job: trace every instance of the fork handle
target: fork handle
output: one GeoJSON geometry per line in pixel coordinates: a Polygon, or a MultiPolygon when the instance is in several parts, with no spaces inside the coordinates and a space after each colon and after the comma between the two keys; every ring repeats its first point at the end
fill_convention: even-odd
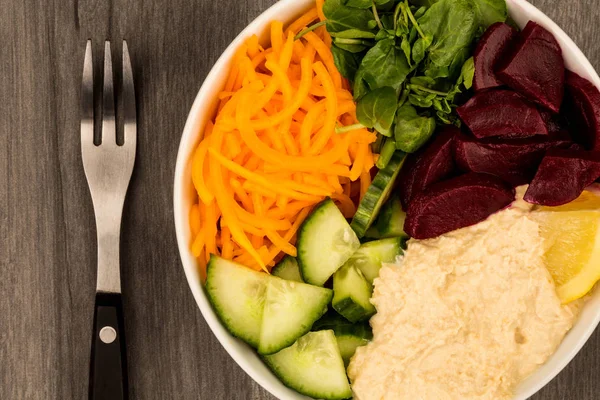
{"type": "Polygon", "coordinates": [[[120,400],[127,399],[127,377],[125,343],[121,293],[96,293],[95,305],[90,372],[89,400],[120,400]]]}

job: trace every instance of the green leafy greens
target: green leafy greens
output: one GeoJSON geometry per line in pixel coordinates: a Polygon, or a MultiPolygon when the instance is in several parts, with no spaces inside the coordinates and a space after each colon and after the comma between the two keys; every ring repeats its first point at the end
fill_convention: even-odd
{"type": "Polygon", "coordinates": [[[374,149],[383,152],[377,167],[383,167],[395,149],[413,153],[430,138],[438,124],[461,124],[453,111],[464,99],[464,95],[472,86],[474,71],[473,60],[470,56],[477,39],[490,24],[507,20],[506,0],[326,0],[323,9],[326,19],[326,27],[332,38],[332,51],[337,69],[353,84],[358,120],[364,127],[375,130],[386,138],[374,144],[374,149]]]}
{"type": "Polygon", "coordinates": [[[357,105],[356,113],[359,120],[362,124],[368,128],[373,128],[385,136],[391,136],[391,130],[397,107],[397,99],[396,92],[390,87],[385,86],[371,91],[366,94],[357,105]]]}

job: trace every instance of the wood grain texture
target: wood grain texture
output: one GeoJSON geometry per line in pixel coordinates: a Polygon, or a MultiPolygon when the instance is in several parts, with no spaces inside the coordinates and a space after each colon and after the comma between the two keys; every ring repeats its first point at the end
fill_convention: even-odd
{"type": "MultiPolygon", "coordinates": [[[[187,112],[204,77],[223,50],[244,26],[275,1],[271,0],[223,1],[189,0],[0,0],[0,303],[0,399],[81,399],[86,398],[95,275],[95,231],[92,207],[82,167],[79,146],[79,89],[85,39],[94,39],[96,60],[100,60],[102,41],[109,37],[116,45],[114,55],[120,54],[119,40],[127,38],[134,65],[138,102],[138,155],[127,202],[122,235],[122,278],[127,339],[131,399],[273,399],[233,363],[206,325],[187,286],[177,252],[172,213],[172,184],[177,148],[187,112]]],[[[593,0],[534,0],[530,1],[559,23],[583,50],[596,68],[600,67],[600,4],[593,0]]],[[[590,400],[599,398],[600,335],[597,331],[573,362],[533,399],[590,400]]]]}

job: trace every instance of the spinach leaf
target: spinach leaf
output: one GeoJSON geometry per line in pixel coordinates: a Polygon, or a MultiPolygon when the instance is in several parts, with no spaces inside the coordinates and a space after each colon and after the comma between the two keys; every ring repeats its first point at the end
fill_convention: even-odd
{"type": "Polygon", "coordinates": [[[374,20],[373,13],[367,9],[359,9],[346,6],[342,0],[327,0],[323,6],[323,12],[327,20],[327,31],[331,33],[334,32],[339,32],[351,29],[356,29],[362,31],[373,31],[373,27],[369,27],[369,21],[374,20]]]}
{"type": "Polygon", "coordinates": [[[417,6],[424,6],[429,7],[441,0],[409,0],[410,3],[417,6]]]}
{"type": "Polygon", "coordinates": [[[353,97],[355,101],[356,101],[366,94],[369,90],[367,83],[364,79],[365,69],[363,68],[361,64],[356,72],[354,80],[353,91],[353,97]]]}
{"type": "Polygon", "coordinates": [[[461,73],[456,82],[452,88],[445,97],[450,103],[454,103],[456,95],[463,93],[463,87],[467,90],[471,88],[473,83],[474,75],[475,70],[473,57],[470,57],[463,65],[461,69],[461,73]]]}
{"type": "Polygon", "coordinates": [[[473,84],[474,75],[475,71],[474,60],[471,56],[463,65],[461,69],[461,74],[460,79],[465,87],[466,89],[470,89],[473,84]]]}
{"type": "Polygon", "coordinates": [[[405,56],[408,62],[409,66],[413,66],[411,64],[411,46],[407,36],[403,36],[400,47],[404,53],[405,56]]]}
{"type": "Polygon", "coordinates": [[[474,0],[440,0],[431,6],[418,21],[424,36],[418,39],[413,47],[413,59],[416,63],[415,55],[421,56],[424,50],[428,50],[424,68],[426,75],[433,78],[446,77],[455,79],[459,69],[468,57],[478,28],[478,22],[475,10],[474,0]]]}
{"type": "Polygon", "coordinates": [[[335,65],[339,72],[346,78],[351,82],[353,82],[361,60],[362,55],[354,53],[352,53],[342,49],[335,45],[331,45],[331,49],[333,56],[335,65]]]}
{"type": "Polygon", "coordinates": [[[393,9],[395,5],[396,0],[374,0],[376,7],[377,10],[382,11],[389,11],[393,9]]]}
{"type": "Polygon", "coordinates": [[[433,103],[433,101],[436,97],[436,95],[434,94],[429,94],[411,93],[408,97],[409,102],[414,106],[424,108],[428,108],[432,107],[433,103]]]}
{"type": "Polygon", "coordinates": [[[484,31],[492,24],[498,22],[505,22],[508,16],[506,1],[504,0],[473,0],[475,5],[476,12],[479,24],[484,31]]]}
{"type": "Polygon", "coordinates": [[[372,0],[347,0],[345,3],[346,6],[356,8],[363,9],[367,9],[371,8],[372,4],[372,0]]]}
{"type": "Polygon", "coordinates": [[[452,109],[447,99],[439,97],[435,97],[433,100],[433,108],[439,112],[446,114],[447,114],[451,113],[452,109]]]}
{"type": "Polygon", "coordinates": [[[357,29],[349,29],[344,31],[334,32],[330,32],[330,36],[334,38],[357,39],[375,39],[375,34],[370,31],[365,31],[357,29]]]}
{"type": "MultiPolygon", "coordinates": [[[[484,31],[492,24],[498,22],[505,22],[508,16],[506,0],[473,0],[479,24],[482,27],[484,31]]],[[[408,0],[412,5],[423,6],[429,7],[442,0],[408,0]]]]}
{"type": "Polygon", "coordinates": [[[355,43],[353,39],[335,39],[334,37],[333,43],[340,48],[351,53],[360,53],[367,49],[368,44],[359,43],[355,43]]]}
{"type": "Polygon", "coordinates": [[[413,47],[412,52],[412,57],[413,61],[417,64],[421,62],[425,57],[426,51],[431,45],[433,41],[433,36],[428,35],[416,41],[413,47]]]}
{"type": "Polygon", "coordinates": [[[391,129],[394,119],[397,107],[397,101],[396,90],[390,87],[382,87],[369,92],[358,101],[356,108],[356,114],[359,122],[368,128],[373,128],[381,134],[389,137],[392,134],[391,129]]]}
{"type": "Polygon", "coordinates": [[[393,39],[395,35],[395,32],[390,33],[388,30],[382,29],[381,28],[375,37],[375,40],[378,41],[385,39],[393,39]]]}
{"type": "Polygon", "coordinates": [[[426,6],[422,6],[414,12],[414,17],[417,19],[421,17],[426,12],[427,8],[426,6]]]}
{"type": "Polygon", "coordinates": [[[436,126],[435,117],[419,116],[416,110],[412,105],[405,103],[402,107],[398,109],[396,116],[396,123],[394,135],[397,149],[404,151],[408,153],[413,153],[426,143],[428,139],[432,136],[436,126]]]}
{"type": "Polygon", "coordinates": [[[401,85],[411,71],[410,67],[403,52],[395,47],[395,39],[384,39],[377,42],[375,46],[368,50],[363,59],[360,68],[363,72],[362,77],[368,84],[371,89],[389,86],[399,91],[401,85]]]}
{"type": "Polygon", "coordinates": [[[432,88],[436,83],[435,79],[431,78],[427,76],[415,76],[410,79],[410,84],[422,86],[428,88],[432,88]]]}

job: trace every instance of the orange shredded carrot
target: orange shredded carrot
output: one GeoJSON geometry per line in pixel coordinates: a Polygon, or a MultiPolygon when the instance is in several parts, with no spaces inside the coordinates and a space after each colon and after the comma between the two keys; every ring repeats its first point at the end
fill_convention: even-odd
{"type": "Polygon", "coordinates": [[[296,256],[297,252],[295,245],[298,228],[316,204],[329,195],[348,218],[356,212],[358,195],[363,196],[371,182],[370,172],[376,160],[369,147],[376,135],[362,128],[339,134],[335,133],[335,127],[357,124],[356,107],[347,83],[336,69],[330,49],[331,40],[324,26],[305,34],[298,40],[294,40],[294,35],[324,17],[322,10],[324,0],[317,0],[316,5],[287,27],[277,21],[273,22],[268,33],[272,47],[262,48],[256,35],[251,35],[235,53],[224,87],[217,95],[218,105],[213,119],[206,125],[204,136],[192,155],[192,181],[199,197],[189,212],[192,252],[198,259],[201,276],[205,277],[206,264],[212,253],[239,262],[250,268],[268,272],[284,254],[296,256]]]}
{"type": "Polygon", "coordinates": [[[336,88],[341,88],[341,83],[342,79],[340,74],[335,66],[333,56],[328,46],[321,40],[316,33],[312,32],[308,32],[301,38],[304,39],[313,46],[327,68],[336,88]]]}
{"type": "Polygon", "coordinates": [[[300,32],[304,28],[311,24],[314,21],[319,18],[320,7],[312,8],[307,12],[291,24],[289,26],[286,31],[286,33],[292,32],[294,35],[300,32]]]}
{"type": "Polygon", "coordinates": [[[222,256],[227,259],[231,259],[233,256],[233,244],[231,241],[231,235],[228,227],[222,227],[221,229],[222,251],[222,256]]]}
{"type": "Polygon", "coordinates": [[[354,203],[350,197],[342,193],[337,193],[332,196],[332,198],[338,205],[343,213],[344,217],[349,218],[353,217],[356,212],[356,207],[354,203]]]}
{"type": "Polygon", "coordinates": [[[275,53],[279,53],[283,44],[283,23],[279,21],[273,21],[271,24],[271,45],[275,53]]]}
{"type": "Polygon", "coordinates": [[[276,231],[266,230],[266,234],[269,239],[279,250],[285,252],[285,253],[294,257],[297,255],[296,247],[291,244],[283,239],[276,231]]]}
{"type": "Polygon", "coordinates": [[[316,0],[316,9],[319,20],[322,21],[326,20],[326,18],[323,12],[323,8],[324,2],[326,0],[316,0]]]}
{"type": "Polygon", "coordinates": [[[201,226],[201,221],[199,205],[197,204],[193,204],[190,210],[190,217],[189,215],[190,223],[190,227],[192,235],[195,236],[200,232],[201,226]]]}

